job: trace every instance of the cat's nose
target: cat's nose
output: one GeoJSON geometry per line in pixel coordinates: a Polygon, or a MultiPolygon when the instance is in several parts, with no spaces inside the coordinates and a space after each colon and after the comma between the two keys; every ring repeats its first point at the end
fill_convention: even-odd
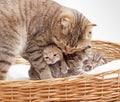
{"type": "Polygon", "coordinates": [[[63,53],[66,55],[68,55],[68,53],[66,52],[63,53]]]}
{"type": "Polygon", "coordinates": [[[70,52],[66,51],[63,53],[66,55],[74,53],[72,52],[68,51],[70,52]]]}
{"type": "Polygon", "coordinates": [[[51,57],[50,61],[53,63],[54,61],[51,57]]]}
{"type": "Polygon", "coordinates": [[[68,47],[65,47],[64,50],[64,52],[66,55],[69,54],[69,50],[68,47]]]}
{"type": "Polygon", "coordinates": [[[63,53],[66,55],[70,54],[67,52],[69,51],[64,50],[63,49],[63,53]]]}

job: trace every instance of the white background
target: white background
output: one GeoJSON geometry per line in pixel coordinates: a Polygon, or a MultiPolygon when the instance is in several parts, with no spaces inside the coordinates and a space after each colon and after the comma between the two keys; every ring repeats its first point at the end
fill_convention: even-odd
{"type": "Polygon", "coordinates": [[[93,39],[98,40],[102,40],[115,42],[120,43],[120,0],[56,0],[54,1],[58,2],[63,5],[69,7],[76,9],[81,12],[92,22],[96,24],[98,25],[93,29],[93,39]]]}

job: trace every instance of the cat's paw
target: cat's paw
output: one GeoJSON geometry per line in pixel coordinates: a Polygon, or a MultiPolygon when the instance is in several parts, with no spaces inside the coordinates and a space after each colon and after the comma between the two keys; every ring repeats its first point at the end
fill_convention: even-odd
{"type": "Polygon", "coordinates": [[[65,70],[67,71],[60,71],[64,74],[65,74],[69,71],[65,70]]]}
{"type": "Polygon", "coordinates": [[[61,72],[64,74],[68,73],[68,70],[71,68],[68,67],[66,68],[61,68],[61,72]]]}

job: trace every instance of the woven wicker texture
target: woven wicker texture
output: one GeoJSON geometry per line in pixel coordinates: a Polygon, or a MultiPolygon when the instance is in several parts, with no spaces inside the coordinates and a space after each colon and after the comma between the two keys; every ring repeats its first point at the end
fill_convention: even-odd
{"type": "MultiPolygon", "coordinates": [[[[93,74],[89,75],[84,75],[66,78],[61,78],[45,80],[31,81],[30,80],[26,81],[14,81],[10,82],[0,81],[0,102],[120,102],[120,70],[113,70],[115,71],[111,71],[98,74],[94,75],[93,74]],[[104,78],[105,75],[112,75],[110,74],[115,74],[118,76],[114,78],[104,78]]],[[[99,51],[100,52],[104,54],[109,61],[115,60],[116,59],[120,59],[120,45],[115,43],[98,41],[93,41],[92,46],[93,44],[93,50],[99,51]]],[[[17,59],[17,63],[22,63],[21,59],[17,59]]],[[[29,64],[27,62],[23,61],[25,64],[29,64]]]]}

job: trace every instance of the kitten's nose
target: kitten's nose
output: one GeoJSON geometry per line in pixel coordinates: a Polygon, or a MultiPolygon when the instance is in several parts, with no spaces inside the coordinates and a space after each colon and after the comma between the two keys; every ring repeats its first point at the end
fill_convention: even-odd
{"type": "Polygon", "coordinates": [[[54,61],[51,57],[50,61],[53,63],[54,61]]]}

